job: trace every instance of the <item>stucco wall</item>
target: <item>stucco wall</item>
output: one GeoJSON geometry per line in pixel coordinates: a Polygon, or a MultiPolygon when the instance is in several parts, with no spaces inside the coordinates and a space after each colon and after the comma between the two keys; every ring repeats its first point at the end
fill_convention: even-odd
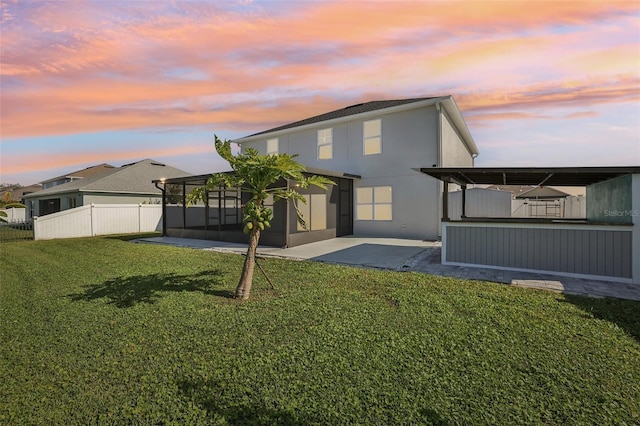
{"type": "Polygon", "coordinates": [[[598,183],[587,186],[586,193],[587,207],[586,205],[587,219],[591,221],[617,223],[632,223],[632,175],[626,175],[598,183]]]}
{"type": "MultiPolygon", "coordinates": [[[[317,160],[317,131],[331,126],[320,124],[316,127],[279,136],[279,153],[299,154],[298,161],[309,167],[324,169],[355,174],[363,178],[354,180],[354,235],[437,239],[439,234],[440,218],[439,202],[441,195],[439,182],[412,169],[438,165],[438,113],[433,105],[412,110],[368,116],[364,119],[355,119],[332,126],[333,132],[333,158],[329,160],[317,160]],[[374,186],[393,186],[392,221],[358,221],[355,213],[357,201],[355,194],[358,187],[369,187],[374,186]],[[363,121],[381,118],[382,153],[364,156],[363,151],[363,121]]],[[[268,136],[263,140],[245,143],[242,148],[251,146],[266,154],[268,136]]]]}
{"type": "Polygon", "coordinates": [[[442,147],[442,167],[473,167],[473,158],[460,136],[451,123],[446,113],[442,112],[441,117],[442,147]]]}
{"type": "MultiPolygon", "coordinates": [[[[357,206],[354,211],[354,235],[359,236],[427,239],[434,240],[438,238],[440,231],[440,188],[439,181],[432,179],[425,179],[424,175],[417,173],[413,175],[362,179],[354,181],[354,193],[358,187],[392,186],[392,214],[393,220],[389,221],[357,220],[357,206]]],[[[357,195],[354,201],[357,205],[357,195]]]]}
{"type": "MultiPolygon", "coordinates": [[[[413,110],[370,116],[364,119],[356,119],[329,126],[321,123],[315,127],[278,136],[280,153],[298,154],[298,161],[310,167],[357,174],[366,177],[408,175],[412,168],[431,167],[438,161],[437,138],[437,114],[433,105],[413,110]],[[382,154],[363,156],[363,122],[378,118],[382,119],[382,154]],[[333,128],[333,158],[329,160],[317,160],[317,131],[329,127],[333,128]]],[[[262,140],[246,142],[242,146],[255,148],[266,154],[267,140],[272,137],[267,136],[262,140]]]]}

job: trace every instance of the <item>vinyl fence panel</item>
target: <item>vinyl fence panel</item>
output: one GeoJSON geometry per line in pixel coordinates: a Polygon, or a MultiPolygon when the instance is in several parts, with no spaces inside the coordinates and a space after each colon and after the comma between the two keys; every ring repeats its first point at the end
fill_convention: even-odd
{"type": "Polygon", "coordinates": [[[162,205],[124,204],[92,204],[40,217],[34,218],[34,236],[36,240],[82,237],[102,235],[134,233],[143,232],[152,232],[161,230],[162,205]]]}

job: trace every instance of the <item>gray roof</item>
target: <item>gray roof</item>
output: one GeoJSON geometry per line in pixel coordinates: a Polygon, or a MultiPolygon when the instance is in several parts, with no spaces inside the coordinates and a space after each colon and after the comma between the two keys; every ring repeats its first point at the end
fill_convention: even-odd
{"type": "Polygon", "coordinates": [[[457,105],[451,95],[444,96],[412,98],[408,99],[384,100],[372,101],[354,105],[284,125],[260,132],[234,140],[233,142],[241,144],[255,140],[270,134],[277,135],[290,129],[312,127],[317,124],[326,122],[331,123],[349,120],[351,116],[361,116],[357,118],[362,118],[375,115],[377,111],[383,110],[396,111],[405,109],[418,108],[423,106],[439,104],[444,108],[472,154],[477,155],[479,152],[471,134],[457,105]]]}
{"type": "Polygon", "coordinates": [[[114,166],[105,163],[97,165],[88,167],[84,169],[79,170],[59,176],[42,181],[39,183],[46,183],[69,178],[83,178],[92,176],[97,174],[101,174],[112,169],[115,169],[115,166],[114,166]]]}
{"type": "Polygon", "coordinates": [[[161,192],[152,181],[160,179],[187,176],[192,174],[150,159],[146,159],[135,163],[124,165],[94,176],[87,177],[33,193],[25,196],[25,198],[31,198],[71,192],[93,192],[129,194],[160,194],[161,192]]]}
{"type": "Polygon", "coordinates": [[[523,199],[521,198],[548,199],[555,199],[568,197],[570,194],[551,187],[542,186],[540,187],[535,187],[529,190],[519,194],[516,198],[523,199]]]}
{"type": "Polygon", "coordinates": [[[421,98],[390,100],[373,101],[357,104],[333,111],[277,127],[250,135],[248,137],[279,131],[302,126],[326,121],[358,114],[411,103],[419,102],[437,98],[435,97],[425,97],[421,98]]]}

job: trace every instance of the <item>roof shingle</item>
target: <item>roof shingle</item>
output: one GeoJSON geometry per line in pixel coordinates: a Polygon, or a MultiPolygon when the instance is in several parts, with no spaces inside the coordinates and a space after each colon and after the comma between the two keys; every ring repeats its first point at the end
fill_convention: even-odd
{"type": "Polygon", "coordinates": [[[397,106],[412,103],[438,98],[436,97],[424,97],[420,98],[403,99],[391,100],[371,101],[350,106],[298,121],[253,134],[245,137],[247,138],[255,136],[293,128],[349,116],[368,112],[397,106]]]}

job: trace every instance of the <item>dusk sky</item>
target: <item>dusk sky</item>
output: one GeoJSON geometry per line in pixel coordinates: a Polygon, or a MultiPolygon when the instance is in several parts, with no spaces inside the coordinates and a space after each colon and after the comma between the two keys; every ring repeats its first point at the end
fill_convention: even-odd
{"type": "Polygon", "coordinates": [[[636,1],[320,1],[75,1],[29,2],[1,0],[0,97],[0,181],[26,185],[102,162],[117,166],[150,157],[195,174],[224,170],[223,161],[215,154],[212,135],[231,139],[365,101],[453,94],[480,151],[476,166],[549,166],[640,165],[640,3],[636,1]]]}

